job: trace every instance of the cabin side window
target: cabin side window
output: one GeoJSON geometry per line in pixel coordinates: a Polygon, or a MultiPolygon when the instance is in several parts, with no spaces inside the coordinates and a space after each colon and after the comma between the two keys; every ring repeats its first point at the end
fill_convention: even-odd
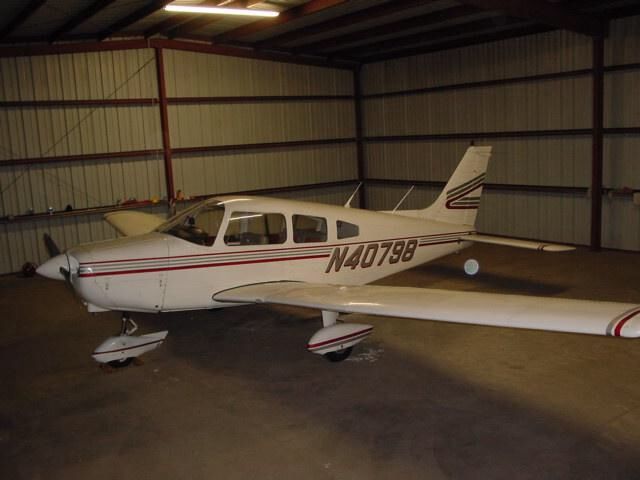
{"type": "Polygon", "coordinates": [[[285,242],[287,237],[285,217],[281,214],[275,213],[243,212],[233,212],[230,217],[224,237],[224,242],[228,245],[232,246],[245,245],[262,245],[281,244],[285,242]]]}
{"type": "Polygon", "coordinates": [[[359,235],[359,226],[345,221],[338,220],[336,223],[337,231],[337,239],[343,239],[355,237],[359,235]]]}
{"type": "Polygon", "coordinates": [[[325,218],[305,215],[293,215],[294,243],[302,243],[327,242],[327,222],[325,218]]]}
{"type": "Polygon", "coordinates": [[[219,205],[205,205],[205,206],[188,211],[171,224],[165,232],[169,234],[195,244],[206,246],[210,246],[214,243],[223,219],[225,210],[223,206],[219,205]]]}

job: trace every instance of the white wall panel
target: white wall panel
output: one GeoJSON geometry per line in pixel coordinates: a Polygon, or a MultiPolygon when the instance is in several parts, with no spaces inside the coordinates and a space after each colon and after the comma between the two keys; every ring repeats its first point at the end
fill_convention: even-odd
{"type": "Polygon", "coordinates": [[[350,71],[319,67],[207,54],[172,50],[165,50],[165,63],[167,83],[167,96],[173,97],[218,96],[262,96],[285,95],[353,95],[353,77],[350,71]]]}
{"type": "Polygon", "coordinates": [[[506,40],[428,54],[409,57],[366,65],[363,69],[363,93],[369,94],[453,84],[533,75],[589,68],[591,63],[591,42],[588,37],[564,31],[557,31],[506,40]]]}
{"type": "Polygon", "coordinates": [[[616,65],[640,62],[640,16],[634,16],[625,18],[617,19],[610,22],[609,34],[606,39],[605,46],[605,65],[616,65]]]}
{"type": "MultiPolygon", "coordinates": [[[[357,185],[354,181],[353,185],[329,187],[290,192],[268,195],[279,198],[286,198],[304,201],[337,205],[344,205],[355,189],[357,185]]],[[[356,209],[359,205],[359,199],[357,194],[351,205],[356,209]]]]}
{"type": "Polygon", "coordinates": [[[332,138],[352,138],[355,134],[353,101],[314,101],[312,102],[241,104],[203,104],[173,105],[169,107],[169,116],[172,148],[185,147],[293,141],[298,140],[314,140],[332,138]]]}
{"type": "MultiPolygon", "coordinates": [[[[591,77],[586,75],[580,77],[411,95],[367,99],[363,107],[366,136],[438,134],[520,130],[585,129],[591,128],[591,77]]],[[[363,71],[365,94],[371,94],[590,68],[592,40],[587,37],[559,31],[366,65],[363,71]]],[[[494,145],[494,153],[488,175],[488,182],[529,185],[590,186],[591,138],[586,136],[486,140],[477,137],[476,143],[494,145]]],[[[515,192],[487,192],[478,227],[488,232],[577,243],[589,243],[590,200],[581,196],[515,192]],[[531,221],[527,227],[520,226],[521,217],[531,221]]],[[[467,141],[421,142],[369,142],[365,148],[368,177],[446,181],[467,141]]],[[[607,73],[605,77],[605,128],[640,127],[640,72],[633,70],[607,73]]],[[[637,166],[637,153],[640,149],[640,135],[606,135],[604,149],[604,187],[640,189],[640,171],[637,166]]],[[[629,195],[605,198],[603,202],[603,243],[606,247],[640,250],[640,207],[633,206],[629,195]]],[[[612,21],[609,35],[605,43],[605,65],[613,65],[640,62],[640,16],[612,21]]],[[[392,206],[402,194],[403,187],[376,187],[369,190],[369,200],[372,205],[387,203],[384,208],[392,206]]]]}
{"type": "MultiPolygon", "coordinates": [[[[633,71],[608,73],[605,77],[604,88],[604,126],[608,128],[627,127],[636,127],[640,126],[640,70],[634,70],[633,71]]],[[[640,31],[638,35],[640,38],[640,31]]]]}
{"type": "Polygon", "coordinates": [[[0,161],[5,159],[115,152],[133,150],[156,149],[162,146],[158,106],[110,106],[106,107],[48,107],[0,108],[0,124],[7,126],[2,129],[2,148],[0,148],[0,161]]]}
{"type": "MultiPolygon", "coordinates": [[[[590,201],[587,197],[564,194],[549,194],[490,191],[483,193],[481,205],[476,226],[478,231],[525,238],[534,238],[567,243],[585,244],[589,243],[589,213],[590,201]]],[[[368,208],[378,210],[391,210],[406,192],[407,188],[395,185],[375,185],[367,187],[368,208]]],[[[440,189],[419,187],[414,190],[401,208],[412,209],[425,208],[433,202],[439,193],[440,189]]]]}
{"type": "MultiPolygon", "coordinates": [[[[113,227],[104,222],[102,214],[92,214],[80,216],[56,217],[0,224],[0,273],[17,272],[25,262],[30,261],[40,264],[49,258],[42,239],[44,233],[49,233],[61,250],[63,250],[84,243],[116,238],[118,234],[113,227]]],[[[150,208],[143,209],[143,211],[160,215],[166,215],[166,206],[157,206],[150,208]]]]}
{"type": "Polygon", "coordinates": [[[448,133],[589,128],[591,120],[591,101],[587,101],[591,90],[591,79],[587,77],[568,78],[499,86],[437,92],[406,96],[366,99],[363,105],[364,119],[365,136],[432,134],[448,133]]]}
{"type": "Polygon", "coordinates": [[[46,211],[50,205],[57,211],[62,211],[69,203],[74,209],[110,205],[131,198],[146,200],[154,197],[161,198],[166,197],[166,191],[163,161],[161,154],[145,157],[136,157],[100,160],[22,165],[0,168],[0,216],[25,214],[30,208],[39,213],[46,211]]]}
{"type": "Polygon", "coordinates": [[[619,189],[625,187],[636,189],[640,190],[640,164],[638,161],[640,150],[640,135],[613,135],[605,137],[604,146],[604,162],[603,183],[605,186],[619,189]]]}
{"type": "Polygon", "coordinates": [[[225,153],[180,155],[173,158],[175,189],[181,189],[187,196],[289,186],[357,179],[356,144],[344,144],[273,150],[273,151],[233,152],[225,153]]]}
{"type": "Polygon", "coordinates": [[[628,197],[608,196],[603,199],[603,232],[602,243],[604,248],[611,248],[636,251],[640,250],[640,207],[633,204],[628,197]]]}
{"type": "Polygon", "coordinates": [[[26,57],[0,58],[0,101],[54,100],[125,98],[136,98],[157,97],[157,92],[154,53],[152,49],[112,51],[26,57]]]}
{"type": "MultiPolygon", "coordinates": [[[[502,139],[477,139],[475,145],[493,145],[493,151],[488,170],[487,182],[505,184],[567,186],[587,187],[590,183],[591,159],[591,139],[587,136],[582,137],[557,137],[502,139]]],[[[469,145],[468,141],[443,140],[439,141],[373,142],[365,144],[365,153],[367,160],[367,177],[406,180],[447,181],[453,172],[469,145]]]]}

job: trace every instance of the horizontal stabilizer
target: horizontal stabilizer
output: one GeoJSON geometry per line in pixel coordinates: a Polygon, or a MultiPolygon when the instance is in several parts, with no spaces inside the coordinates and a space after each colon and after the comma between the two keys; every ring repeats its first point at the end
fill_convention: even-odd
{"type": "Polygon", "coordinates": [[[275,282],[239,287],[214,294],[214,300],[223,302],[280,304],[346,313],[355,313],[480,325],[637,338],[640,334],[640,305],[635,304],[515,295],[511,295],[405,287],[376,286],[372,285],[355,286],[324,285],[293,282],[275,282]]]}
{"type": "Polygon", "coordinates": [[[145,234],[154,230],[166,220],[161,217],[153,214],[135,211],[119,211],[105,214],[104,219],[116,229],[121,234],[125,236],[132,236],[145,234]]]}
{"type": "Polygon", "coordinates": [[[575,247],[571,246],[550,243],[517,239],[505,237],[500,237],[491,235],[471,234],[460,238],[465,241],[469,241],[477,243],[481,243],[519,248],[542,251],[553,252],[563,252],[575,250],[575,247]]]}

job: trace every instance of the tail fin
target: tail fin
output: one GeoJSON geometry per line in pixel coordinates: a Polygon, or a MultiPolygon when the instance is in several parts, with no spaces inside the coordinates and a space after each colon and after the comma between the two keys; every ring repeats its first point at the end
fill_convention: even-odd
{"type": "Polygon", "coordinates": [[[473,225],[476,218],[488,163],[492,147],[488,146],[470,146],[466,152],[444,189],[434,203],[426,209],[419,211],[419,216],[426,219],[454,224],[467,225],[473,225]]]}

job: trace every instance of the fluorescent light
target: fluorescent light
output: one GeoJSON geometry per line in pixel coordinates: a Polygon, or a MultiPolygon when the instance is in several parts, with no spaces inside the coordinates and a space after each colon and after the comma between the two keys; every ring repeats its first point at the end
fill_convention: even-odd
{"type": "Polygon", "coordinates": [[[231,15],[251,16],[270,17],[277,17],[280,12],[265,10],[241,9],[233,8],[185,5],[177,5],[169,4],[164,7],[165,11],[175,12],[198,13],[210,14],[231,15]]]}

